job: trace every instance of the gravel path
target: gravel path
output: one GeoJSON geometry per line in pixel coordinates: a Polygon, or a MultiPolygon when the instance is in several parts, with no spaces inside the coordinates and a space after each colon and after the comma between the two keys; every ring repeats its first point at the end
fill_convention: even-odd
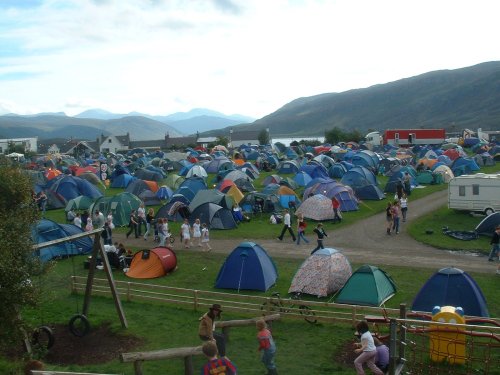
{"type": "MultiPolygon", "coordinates": [[[[388,236],[385,231],[385,212],[368,218],[349,226],[342,226],[334,231],[336,224],[325,223],[325,230],[329,235],[324,242],[325,247],[330,247],[342,251],[351,262],[371,264],[379,266],[390,265],[438,269],[445,267],[453,266],[469,272],[495,273],[496,264],[487,261],[486,256],[469,253],[437,249],[418,242],[408,235],[406,229],[406,224],[416,218],[431,212],[436,208],[446,203],[448,191],[444,190],[429,195],[416,201],[411,201],[410,195],[407,223],[400,223],[400,233],[388,236]]],[[[308,244],[295,245],[287,233],[282,242],[275,238],[256,241],[272,256],[280,257],[305,259],[317,244],[311,228],[307,237],[312,241],[308,244]]],[[[241,241],[252,241],[250,232],[247,237],[240,240],[210,240],[214,252],[229,254],[241,241]]],[[[125,239],[125,234],[117,233],[113,235],[115,241],[122,242],[127,245],[141,247],[149,247],[153,245],[152,239],[146,241],[142,239],[125,239]]],[[[178,238],[173,249],[180,251],[199,251],[198,248],[184,249],[179,247],[178,238]]],[[[281,226],[276,226],[276,237],[279,233],[281,226]]]]}

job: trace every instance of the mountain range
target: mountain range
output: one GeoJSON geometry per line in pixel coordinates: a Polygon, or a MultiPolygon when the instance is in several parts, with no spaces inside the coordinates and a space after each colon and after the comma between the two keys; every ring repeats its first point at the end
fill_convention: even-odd
{"type": "Polygon", "coordinates": [[[100,109],[94,109],[83,112],[73,117],[67,116],[63,113],[46,113],[34,115],[25,115],[9,114],[0,116],[0,138],[14,138],[33,137],[37,136],[41,139],[62,138],[72,138],[93,140],[102,134],[126,135],[128,132],[133,140],[150,140],[162,138],[168,133],[170,137],[175,137],[222,128],[255,120],[251,117],[240,115],[227,116],[221,113],[207,109],[198,108],[187,112],[180,112],[165,116],[155,116],[134,112],[127,114],[116,114],[100,109]]]}
{"type": "Polygon", "coordinates": [[[71,118],[63,113],[42,114],[29,116],[9,115],[0,116],[0,138],[18,138],[38,135],[40,139],[56,137],[94,139],[101,134],[123,135],[128,132],[134,140],[159,139],[168,133],[172,137],[200,132],[205,136],[226,135],[231,128],[236,131],[269,129],[272,136],[318,136],[335,127],[348,131],[355,130],[365,133],[369,131],[396,128],[443,128],[453,132],[465,128],[500,129],[500,60],[459,69],[435,71],[379,85],[337,93],[327,93],[296,99],[263,118],[256,120],[240,115],[229,116],[207,109],[197,109],[165,116],[154,116],[133,112],[125,115],[115,114],[99,109],[90,110],[71,118]]]}
{"type": "Polygon", "coordinates": [[[500,128],[500,61],[484,63],[462,69],[435,71],[405,79],[361,89],[357,89],[339,93],[329,93],[296,99],[274,112],[252,123],[235,128],[245,130],[258,130],[268,128],[273,135],[299,136],[324,135],[325,131],[336,127],[347,131],[356,129],[362,133],[366,133],[371,130],[377,130],[401,128],[444,128],[451,131],[467,128],[474,129],[479,128],[495,130],[500,128]]]}

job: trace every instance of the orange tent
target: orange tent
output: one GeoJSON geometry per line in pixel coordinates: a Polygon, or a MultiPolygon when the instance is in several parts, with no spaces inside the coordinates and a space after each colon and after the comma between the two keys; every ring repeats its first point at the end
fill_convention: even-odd
{"type": "Polygon", "coordinates": [[[148,186],[151,191],[155,193],[159,190],[159,186],[157,182],[156,181],[144,180],[143,180],[148,186]]]}
{"type": "Polygon", "coordinates": [[[51,167],[46,173],[46,177],[49,181],[50,180],[62,174],[62,172],[56,169],[52,169],[51,167]]]}
{"type": "Polygon", "coordinates": [[[150,250],[142,250],[135,253],[132,259],[130,267],[126,274],[128,277],[140,279],[147,279],[161,277],[175,270],[177,266],[177,260],[175,252],[170,247],[157,247],[150,250]]]}

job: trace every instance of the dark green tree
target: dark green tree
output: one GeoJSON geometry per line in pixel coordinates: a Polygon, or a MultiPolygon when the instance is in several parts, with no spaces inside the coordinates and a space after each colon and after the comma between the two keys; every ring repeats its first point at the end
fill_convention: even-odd
{"type": "Polygon", "coordinates": [[[217,145],[221,145],[227,147],[229,143],[229,138],[228,138],[224,136],[218,136],[216,139],[216,143],[217,145]]]}
{"type": "Polygon", "coordinates": [[[327,131],[325,131],[325,141],[326,143],[335,144],[339,142],[344,141],[345,134],[340,128],[336,127],[332,129],[327,131]]]}
{"type": "Polygon", "coordinates": [[[41,271],[41,266],[37,257],[33,257],[31,234],[31,228],[38,218],[38,212],[33,201],[31,191],[32,183],[28,175],[5,159],[0,159],[0,252],[2,261],[0,263],[0,319],[1,323],[0,336],[0,346],[19,345],[21,338],[21,330],[24,326],[21,311],[27,307],[34,307],[38,304],[40,295],[35,278],[41,271]]]}
{"type": "Polygon", "coordinates": [[[259,132],[258,136],[259,144],[261,145],[265,145],[269,144],[270,140],[269,133],[267,130],[268,129],[263,129],[259,132]]]}

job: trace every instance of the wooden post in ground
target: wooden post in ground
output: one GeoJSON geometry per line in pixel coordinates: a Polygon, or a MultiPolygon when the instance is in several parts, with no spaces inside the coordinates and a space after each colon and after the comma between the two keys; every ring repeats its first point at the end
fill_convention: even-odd
{"type": "Polygon", "coordinates": [[[390,356],[389,361],[389,375],[395,375],[396,372],[397,362],[398,357],[396,352],[397,344],[397,322],[395,319],[391,319],[390,322],[390,331],[389,352],[390,356]]]}
{"type": "MultiPolygon", "coordinates": [[[[399,344],[398,363],[403,363],[405,360],[406,338],[406,322],[400,324],[399,337],[399,344]]],[[[401,304],[400,305],[400,319],[406,320],[407,316],[406,305],[407,304],[403,303],[401,304]]]]}

